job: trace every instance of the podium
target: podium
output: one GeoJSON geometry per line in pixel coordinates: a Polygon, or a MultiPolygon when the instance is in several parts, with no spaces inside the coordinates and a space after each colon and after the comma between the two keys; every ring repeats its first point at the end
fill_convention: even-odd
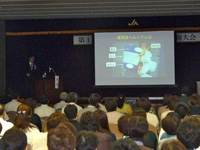
{"type": "Polygon", "coordinates": [[[63,93],[63,79],[61,78],[59,78],[59,86],[56,90],[55,85],[55,77],[49,77],[45,78],[42,78],[37,80],[36,83],[36,98],[38,101],[39,103],[40,96],[43,94],[48,94],[49,96],[49,102],[50,104],[54,104],[58,102],[59,102],[59,96],[62,91],[63,93]]]}

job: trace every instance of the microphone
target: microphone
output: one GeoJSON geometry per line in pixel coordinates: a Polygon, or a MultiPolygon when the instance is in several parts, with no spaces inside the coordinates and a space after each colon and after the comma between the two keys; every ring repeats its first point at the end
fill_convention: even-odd
{"type": "Polygon", "coordinates": [[[52,67],[49,66],[49,72],[51,72],[51,69],[56,77],[56,75],[57,75],[55,71],[52,67]]]}

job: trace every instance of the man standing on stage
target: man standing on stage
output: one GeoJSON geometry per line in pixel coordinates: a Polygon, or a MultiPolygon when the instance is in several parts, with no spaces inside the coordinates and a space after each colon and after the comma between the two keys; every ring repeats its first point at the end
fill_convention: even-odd
{"type": "Polygon", "coordinates": [[[29,58],[29,62],[26,66],[25,71],[26,69],[25,77],[26,75],[25,80],[25,97],[28,98],[28,97],[31,98],[29,97],[34,98],[35,96],[35,89],[36,73],[37,67],[35,63],[34,62],[35,58],[36,57],[32,56],[30,57],[29,58]]]}

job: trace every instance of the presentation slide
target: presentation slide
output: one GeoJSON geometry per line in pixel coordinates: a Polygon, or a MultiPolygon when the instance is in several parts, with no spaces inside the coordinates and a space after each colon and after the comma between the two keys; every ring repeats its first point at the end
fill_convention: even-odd
{"type": "Polygon", "coordinates": [[[95,85],[97,86],[134,85],[175,85],[174,51],[174,31],[153,31],[149,32],[113,32],[99,33],[95,33],[95,85]]]}

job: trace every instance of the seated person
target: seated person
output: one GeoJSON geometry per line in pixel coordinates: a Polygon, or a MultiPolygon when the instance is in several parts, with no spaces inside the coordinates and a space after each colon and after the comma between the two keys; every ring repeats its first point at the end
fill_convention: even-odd
{"type": "Polygon", "coordinates": [[[59,102],[54,105],[54,109],[57,110],[61,110],[63,107],[64,106],[68,104],[68,94],[66,92],[62,92],[61,91],[60,95],[59,99],[60,97],[60,102],[59,102]]]}
{"type": "Polygon", "coordinates": [[[188,149],[199,149],[200,147],[200,123],[198,119],[194,117],[190,116],[192,117],[187,117],[180,125],[177,132],[177,137],[180,142],[188,149]]]}
{"type": "Polygon", "coordinates": [[[19,96],[19,92],[15,90],[14,89],[11,93],[11,96],[12,100],[6,104],[5,105],[5,110],[6,112],[13,111],[17,112],[17,110],[18,106],[22,103],[18,102],[19,96]]]}
{"type": "Polygon", "coordinates": [[[47,132],[43,132],[36,134],[33,138],[31,145],[32,150],[48,150],[47,143],[47,135],[50,130],[56,128],[60,123],[68,121],[67,117],[63,114],[58,112],[56,113],[54,113],[49,116],[47,120],[47,132]]]}
{"type": "Polygon", "coordinates": [[[135,140],[129,139],[121,139],[117,141],[110,147],[110,150],[140,150],[139,146],[133,141],[135,140]]]}
{"type": "Polygon", "coordinates": [[[6,131],[4,135],[1,140],[2,144],[2,149],[5,150],[25,150],[27,146],[27,137],[25,133],[17,128],[13,127],[15,128],[12,128],[6,131]]]}
{"type": "Polygon", "coordinates": [[[109,125],[110,123],[117,124],[118,123],[118,119],[122,116],[123,116],[123,114],[119,112],[116,111],[117,107],[117,103],[115,99],[113,98],[111,98],[107,100],[105,104],[105,106],[107,110],[107,114],[109,125]]]}
{"type": "Polygon", "coordinates": [[[199,101],[200,98],[198,94],[192,94],[194,95],[190,96],[189,101],[190,111],[187,115],[189,116],[194,115],[200,115],[200,99],[199,101]]]}
{"type": "Polygon", "coordinates": [[[94,115],[94,119],[96,119],[96,122],[97,120],[99,126],[98,131],[102,133],[107,133],[114,139],[112,140],[116,140],[116,138],[115,134],[112,133],[109,128],[108,120],[107,116],[105,112],[101,110],[97,110],[92,114],[94,115]]]}
{"type": "Polygon", "coordinates": [[[117,110],[115,111],[122,113],[128,114],[132,115],[132,110],[133,112],[131,105],[130,105],[126,103],[125,102],[125,97],[123,95],[119,95],[121,96],[118,96],[117,101],[117,110]]]}
{"type": "Polygon", "coordinates": [[[76,139],[76,150],[97,150],[98,144],[98,137],[93,133],[95,132],[89,131],[81,131],[77,134],[76,139]]]}
{"type": "Polygon", "coordinates": [[[158,111],[158,115],[159,121],[161,118],[161,114],[166,111],[169,111],[169,109],[167,105],[169,100],[173,95],[169,94],[165,94],[163,99],[163,103],[161,107],[159,107],[158,111]]]}
{"type": "Polygon", "coordinates": [[[128,136],[129,130],[128,132],[129,126],[129,121],[131,117],[131,115],[126,114],[122,116],[121,116],[118,121],[118,127],[120,132],[123,133],[123,137],[121,138],[125,139],[129,138],[129,134],[128,136]]]}
{"type": "Polygon", "coordinates": [[[74,150],[76,146],[76,138],[70,129],[64,125],[58,125],[56,128],[52,129],[48,132],[47,140],[48,150],[74,150]]]}
{"type": "Polygon", "coordinates": [[[82,107],[77,104],[78,98],[78,97],[77,93],[73,92],[69,92],[68,97],[68,104],[66,104],[63,108],[62,106],[61,112],[64,113],[64,111],[65,107],[69,104],[74,105],[77,107],[79,113],[80,110],[82,110],[82,107]]]}
{"type": "Polygon", "coordinates": [[[69,104],[69,105],[66,106],[64,110],[65,114],[69,120],[69,122],[73,124],[77,129],[79,132],[81,130],[80,123],[76,120],[78,120],[78,116],[77,107],[74,105],[69,104]]]}
{"type": "Polygon", "coordinates": [[[181,102],[185,103],[187,106],[189,101],[190,90],[189,86],[183,86],[181,90],[181,96],[179,97],[181,102]]]}
{"type": "Polygon", "coordinates": [[[162,145],[161,150],[187,150],[185,146],[180,142],[177,140],[169,140],[165,141],[162,145]]]}
{"type": "Polygon", "coordinates": [[[114,142],[113,138],[108,134],[106,133],[102,133],[98,132],[98,122],[96,122],[95,118],[94,120],[93,112],[90,111],[84,112],[80,120],[80,124],[82,129],[88,131],[93,131],[93,132],[98,138],[98,148],[96,149],[103,150],[108,150],[110,145],[114,142]]]}
{"type": "Polygon", "coordinates": [[[181,118],[181,119],[185,119],[184,118],[187,114],[189,110],[189,106],[183,102],[179,102],[175,105],[174,110],[177,114],[178,113],[181,118]]]}
{"type": "Polygon", "coordinates": [[[135,117],[131,117],[129,121],[129,137],[132,138],[139,147],[142,150],[150,150],[150,148],[149,148],[145,146],[144,147],[143,140],[144,136],[148,131],[148,124],[147,120],[143,117],[139,116],[133,116],[135,117]]]}
{"type": "Polygon", "coordinates": [[[40,118],[44,117],[48,117],[55,112],[55,109],[49,106],[48,107],[49,100],[49,96],[45,94],[41,96],[40,99],[41,106],[38,107],[34,109],[34,113],[38,115],[40,118]]]}
{"type": "Polygon", "coordinates": [[[149,124],[153,125],[154,126],[158,129],[159,129],[159,123],[158,119],[156,115],[149,112],[151,108],[151,104],[148,98],[146,97],[141,97],[136,103],[136,107],[143,108],[146,112],[146,116],[147,116],[146,118],[149,124]]]}

